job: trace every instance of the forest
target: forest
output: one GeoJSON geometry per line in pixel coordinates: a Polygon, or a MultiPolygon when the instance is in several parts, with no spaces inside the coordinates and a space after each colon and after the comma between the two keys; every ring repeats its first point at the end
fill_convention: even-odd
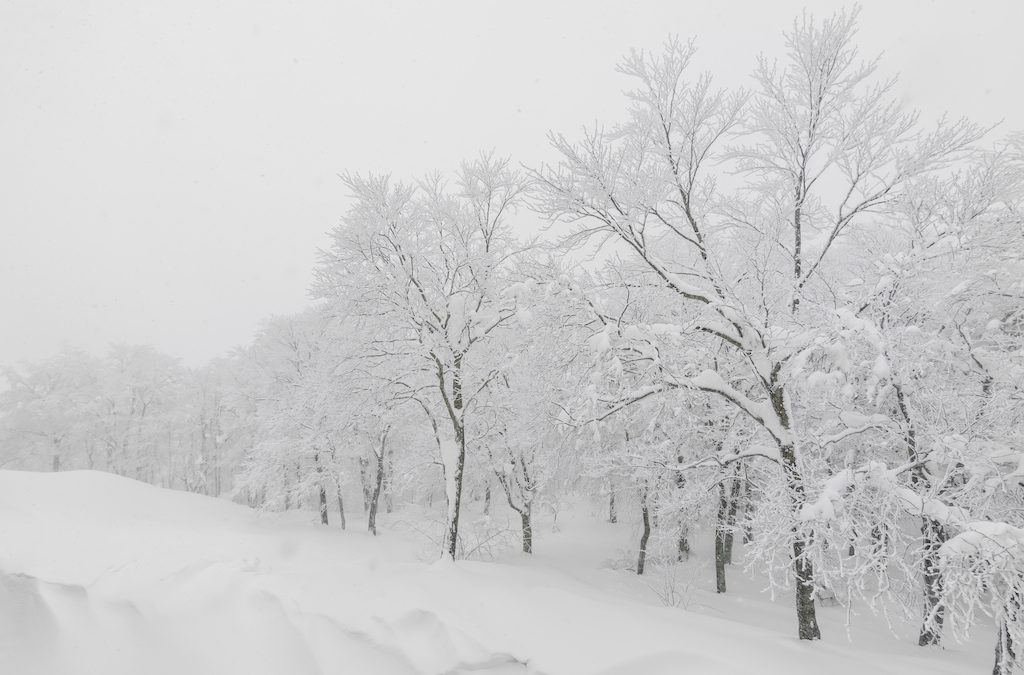
{"type": "Polygon", "coordinates": [[[587,123],[577,135],[550,134],[557,161],[534,167],[486,150],[448,171],[409,177],[349,170],[340,177],[351,202],[319,253],[308,310],[269,318],[250,343],[195,369],[149,346],[119,344],[100,356],[68,347],[51,358],[4,367],[0,396],[0,469],[45,472],[98,470],[177,490],[218,497],[264,511],[315,512],[319,524],[386,535],[384,516],[415,509],[437,558],[487,560],[496,545],[533,555],[545,547],[537,519],[549,524],[567,499],[584,497],[600,504],[603,520],[636,524],[629,566],[639,576],[689,558],[702,540],[714,554],[708,572],[721,595],[740,574],[764,573],[770,589],[793,596],[790,634],[818,641],[821,603],[871,608],[882,622],[910,622],[922,647],[964,639],[981,622],[999,675],[1020,666],[1024,633],[1024,135],[953,118],[932,119],[901,104],[896,81],[879,75],[879,60],[857,48],[857,12],[798,17],[784,34],[778,57],[758,58],[746,89],[726,89],[692,66],[696,44],[671,37],[660,49],[624,54],[617,69],[628,83],[619,118],[587,123]],[[515,517],[511,531],[485,519],[499,505],[515,517]]]}

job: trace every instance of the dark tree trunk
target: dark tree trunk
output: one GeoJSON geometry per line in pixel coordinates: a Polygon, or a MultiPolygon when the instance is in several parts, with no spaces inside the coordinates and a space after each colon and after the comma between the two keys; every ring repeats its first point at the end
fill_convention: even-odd
{"type": "Polygon", "coordinates": [[[724,540],[724,563],[730,566],[733,562],[734,536],[736,531],[737,517],[742,485],[739,475],[739,471],[737,471],[732,480],[732,485],[730,490],[728,507],[726,515],[726,528],[724,540]]]}
{"type": "Polygon", "coordinates": [[[323,480],[323,468],[320,463],[319,458],[319,451],[314,454],[314,463],[316,472],[320,481],[319,486],[319,505],[321,524],[328,525],[327,501],[326,490],[323,480]]]}
{"type": "Polygon", "coordinates": [[[324,486],[320,484],[319,491],[319,500],[321,524],[328,525],[328,511],[326,491],[324,486]]]}
{"type": "Polygon", "coordinates": [[[678,538],[677,547],[677,561],[681,562],[689,559],[690,553],[690,546],[688,538],[688,529],[685,525],[681,525],[678,538]]]}
{"type": "Polygon", "coordinates": [[[1009,632],[1007,620],[1003,620],[999,624],[997,628],[998,635],[995,650],[995,657],[992,675],[1012,675],[1016,661],[1015,645],[1009,632]]]}
{"type": "MultiPolygon", "coordinates": [[[[794,567],[795,589],[795,599],[798,623],[798,638],[804,640],[815,640],[821,637],[820,630],[816,618],[814,595],[815,586],[813,565],[805,554],[808,543],[805,533],[800,531],[797,518],[805,500],[805,490],[797,463],[795,447],[790,443],[779,442],[780,458],[790,495],[793,526],[792,563],[794,567]]],[[[783,388],[774,388],[770,393],[773,409],[783,429],[790,431],[790,425],[786,408],[783,388]]]]}
{"type": "MultiPolygon", "coordinates": [[[[942,627],[944,623],[944,608],[940,601],[942,590],[942,577],[938,564],[938,549],[947,537],[942,525],[923,516],[921,523],[924,555],[922,561],[923,599],[923,617],[919,637],[919,646],[936,645],[941,641],[942,627]]],[[[915,429],[902,386],[894,386],[897,409],[905,424],[904,438],[909,460],[916,463],[920,461],[915,429]]],[[[926,470],[921,465],[911,472],[911,483],[919,491],[927,490],[930,483],[926,470]]]]}
{"type": "Polygon", "coordinates": [[[486,517],[486,515],[490,515],[491,503],[491,489],[490,482],[488,482],[485,488],[484,499],[484,504],[483,513],[486,517]]]}
{"type": "Polygon", "coordinates": [[[609,511],[608,522],[613,524],[617,523],[617,514],[615,496],[614,487],[610,493],[609,500],[609,511]]]}
{"type": "Polygon", "coordinates": [[[376,518],[378,510],[379,499],[381,494],[384,474],[384,459],[383,448],[381,448],[381,452],[377,457],[377,463],[376,480],[369,506],[368,527],[369,532],[376,536],[377,532],[376,518]]]}
{"type": "Polygon", "coordinates": [[[451,507],[451,516],[447,536],[447,547],[446,554],[454,560],[457,550],[458,532],[460,516],[463,476],[465,460],[465,443],[464,434],[460,426],[457,436],[458,454],[454,475],[455,497],[455,504],[451,507]]]}
{"type": "Polygon", "coordinates": [[[641,490],[640,497],[643,528],[640,544],[637,566],[637,574],[641,576],[644,572],[646,560],[647,546],[651,531],[651,527],[647,499],[647,491],[646,486],[641,490]]]}
{"type": "Polygon", "coordinates": [[[364,457],[359,457],[358,460],[360,475],[360,482],[362,490],[364,510],[364,514],[369,511],[372,492],[372,486],[368,475],[369,467],[369,460],[364,457]]]}
{"type": "Polygon", "coordinates": [[[749,469],[745,466],[744,475],[744,506],[743,511],[744,515],[743,538],[743,544],[748,544],[752,543],[754,539],[753,532],[753,517],[754,505],[753,498],[752,483],[749,477],[749,469]]]}
{"type": "Polygon", "coordinates": [[[798,537],[793,543],[793,555],[796,566],[796,598],[799,638],[809,640],[820,639],[820,630],[817,623],[813,593],[814,589],[814,577],[812,564],[803,557],[806,543],[802,537],[798,537]]]}
{"type": "Polygon", "coordinates": [[[725,543],[727,526],[726,522],[728,511],[728,499],[724,481],[720,481],[718,487],[719,496],[715,535],[715,561],[716,593],[726,593],[726,577],[725,566],[726,562],[725,543]]]}
{"type": "Polygon", "coordinates": [[[531,511],[529,506],[520,512],[522,527],[522,549],[524,553],[532,554],[532,534],[531,511]]]}
{"type": "MultiPolygon", "coordinates": [[[[462,415],[463,407],[463,397],[461,377],[462,354],[456,353],[453,359],[452,398],[451,420],[453,426],[458,453],[452,478],[454,485],[454,504],[448,504],[449,514],[449,522],[445,539],[447,548],[444,552],[449,558],[454,559],[457,552],[458,536],[466,449],[464,419],[462,415]]],[[[444,388],[444,380],[442,376],[440,384],[444,388]]]]}
{"type": "Polygon", "coordinates": [[[919,636],[919,646],[936,645],[940,643],[944,621],[944,609],[941,603],[943,580],[939,565],[939,548],[949,537],[940,523],[923,516],[921,526],[924,549],[923,568],[923,607],[924,617],[919,636]]]}
{"type": "MultiPolygon", "coordinates": [[[[677,561],[681,562],[689,559],[690,551],[690,545],[688,537],[688,526],[686,520],[686,514],[680,510],[679,519],[679,531],[677,543],[677,561]]],[[[676,486],[680,491],[684,489],[686,485],[686,481],[684,473],[680,470],[675,472],[674,481],[676,486]]],[[[680,453],[677,457],[677,462],[683,465],[684,456],[680,453]]]]}
{"type": "Polygon", "coordinates": [[[1017,665],[1016,647],[1008,626],[1016,624],[1020,621],[1021,603],[1021,598],[1017,590],[1018,586],[1015,583],[1010,595],[1006,601],[1004,608],[1004,616],[998,625],[998,634],[993,675],[1011,675],[1017,665]]]}

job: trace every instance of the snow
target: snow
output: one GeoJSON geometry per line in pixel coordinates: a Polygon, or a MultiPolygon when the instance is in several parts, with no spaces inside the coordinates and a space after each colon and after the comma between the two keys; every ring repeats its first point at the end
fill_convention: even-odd
{"type": "Polygon", "coordinates": [[[876,358],[872,370],[874,376],[879,379],[883,379],[889,377],[890,373],[890,365],[884,354],[879,354],[876,358]]]}
{"type": "Polygon", "coordinates": [[[657,605],[656,577],[640,579],[626,570],[609,569],[602,563],[616,547],[629,548],[635,534],[626,525],[610,526],[569,507],[560,510],[558,535],[537,523],[537,557],[513,556],[502,562],[424,562],[420,543],[385,527],[381,537],[309,524],[316,514],[260,514],[226,501],[166,490],[96,472],[46,474],[0,471],[0,672],[33,675],[289,674],[338,673],[399,675],[457,673],[573,675],[664,675],[679,673],[819,675],[959,673],[980,671],[991,650],[924,650],[854,620],[858,643],[846,642],[844,610],[822,607],[819,613],[827,639],[810,645],[794,638],[791,600],[774,603],[756,591],[763,581],[735,579],[740,592],[718,597],[694,581],[691,611],[657,605]]]}
{"type": "Polygon", "coordinates": [[[610,327],[606,327],[605,329],[589,338],[589,347],[592,354],[598,358],[602,356],[611,349],[610,331],[610,327]]]}
{"type": "Polygon", "coordinates": [[[837,514],[842,512],[842,501],[846,492],[854,483],[855,477],[852,469],[844,469],[825,480],[821,494],[815,501],[804,503],[801,509],[800,519],[804,521],[817,520],[834,520],[837,514]]]}
{"type": "Polygon", "coordinates": [[[964,524],[964,531],[943,544],[939,553],[948,558],[978,554],[983,554],[990,560],[1000,563],[1012,562],[1017,567],[1024,567],[1024,530],[1002,522],[976,521],[964,524]]]}
{"type": "Polygon", "coordinates": [[[701,390],[719,393],[727,397],[763,426],[781,445],[792,445],[794,441],[791,432],[782,425],[769,400],[753,401],[731,386],[715,371],[706,369],[690,380],[690,385],[701,390]]]}

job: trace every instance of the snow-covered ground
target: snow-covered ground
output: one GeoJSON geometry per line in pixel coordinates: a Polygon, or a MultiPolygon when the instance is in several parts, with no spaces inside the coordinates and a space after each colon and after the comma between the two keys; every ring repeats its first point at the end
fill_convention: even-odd
{"type": "Polygon", "coordinates": [[[854,616],[848,638],[843,608],[821,607],[823,642],[797,641],[790,597],[772,599],[760,592],[763,582],[730,569],[730,592],[722,596],[709,592],[713,576],[699,547],[693,561],[670,572],[656,566],[643,579],[613,563],[627,558],[634,534],[628,524],[604,524],[597,509],[582,501],[562,506],[555,532],[549,517],[538,522],[533,558],[503,550],[493,562],[432,563],[433,551],[412,511],[381,515],[381,536],[374,538],[362,532],[312,524],[312,514],[261,514],[225,501],[166,490],[94,471],[47,474],[0,471],[0,673],[5,675],[124,674],[252,675],[525,673],[617,675],[687,673],[878,675],[987,673],[992,653],[984,635],[972,644],[921,650],[906,636],[896,638],[872,615],[854,616]],[[672,578],[677,592],[674,608],[662,602],[672,578]]]}

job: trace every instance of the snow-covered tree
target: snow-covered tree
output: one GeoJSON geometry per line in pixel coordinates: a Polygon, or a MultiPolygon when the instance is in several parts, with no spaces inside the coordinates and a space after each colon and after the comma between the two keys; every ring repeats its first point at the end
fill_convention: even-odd
{"type": "Polygon", "coordinates": [[[369,359],[388,356],[392,364],[404,362],[408,400],[418,402],[434,423],[439,452],[445,475],[447,508],[443,555],[455,557],[467,446],[467,430],[481,392],[501,376],[500,366],[479,357],[494,334],[515,319],[516,301],[501,294],[521,246],[511,237],[509,221],[527,186],[508,160],[485,156],[462,165],[452,187],[437,174],[412,185],[394,181],[388,176],[345,176],[355,202],[342,224],[332,232],[332,248],[323,254],[318,270],[317,293],[344,308],[344,313],[372,320],[378,331],[369,359]]]}
{"type": "Polygon", "coordinates": [[[663,308],[658,323],[668,323],[687,347],[703,343],[707,356],[697,363],[661,349],[649,381],[611,403],[610,410],[674,389],[693,389],[722,398],[756,423],[774,450],[764,453],[777,463],[789,530],[778,541],[786,542],[795,586],[799,637],[819,638],[814,603],[816,576],[808,549],[811,542],[799,516],[808,497],[808,473],[821,468],[805,432],[789,366],[795,356],[815,340],[816,327],[839,308],[831,290],[846,272],[842,253],[855,234],[881,224],[915,182],[959,160],[981,132],[968,122],[941,123],[933,129],[922,128],[914,114],[902,110],[891,94],[892,82],[877,80],[875,61],[862,62],[853,44],[855,14],[840,14],[822,22],[802,16],[785,35],[787,56],[781,65],[762,56],[753,74],[758,87],[751,93],[714,90],[710,76],[685,79],[695,50],[692,45],[671,40],[661,55],[632,52],[619,69],[633,80],[628,121],[611,130],[593,129],[578,143],[553,136],[560,163],[535,173],[541,192],[539,207],[552,218],[578,223],[574,239],[597,237],[614,241],[641,270],[627,282],[676,299],[663,308]]]}

